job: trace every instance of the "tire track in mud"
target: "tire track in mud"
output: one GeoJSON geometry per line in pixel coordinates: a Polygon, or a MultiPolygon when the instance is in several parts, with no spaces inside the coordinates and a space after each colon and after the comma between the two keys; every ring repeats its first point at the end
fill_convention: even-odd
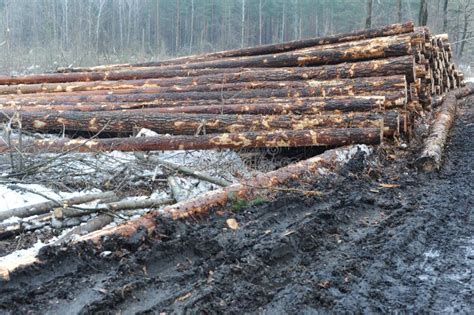
{"type": "Polygon", "coordinates": [[[269,314],[295,312],[334,311],[386,312],[391,311],[467,312],[474,307],[469,299],[474,288],[472,275],[473,251],[473,163],[474,110],[470,107],[464,107],[457,122],[449,145],[446,163],[439,174],[420,174],[406,166],[408,160],[384,161],[385,154],[380,155],[382,166],[372,164],[370,174],[360,158],[352,161],[340,173],[313,183],[311,189],[324,191],[322,199],[283,194],[261,206],[215,213],[209,217],[178,222],[162,221],[155,232],[156,238],[109,240],[101,250],[85,245],[66,251],[43,252],[46,265],[22,271],[9,283],[0,284],[0,311],[15,313],[95,313],[106,312],[127,314],[164,312],[257,313],[269,314]],[[241,227],[236,231],[229,229],[224,221],[230,217],[235,218],[241,227]],[[400,184],[400,188],[382,189],[378,184],[393,181],[400,184]]]}

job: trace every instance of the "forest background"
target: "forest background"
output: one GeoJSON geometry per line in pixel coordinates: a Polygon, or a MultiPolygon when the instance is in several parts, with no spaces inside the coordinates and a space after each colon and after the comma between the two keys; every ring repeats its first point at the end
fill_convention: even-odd
{"type": "Polygon", "coordinates": [[[468,65],[474,53],[474,36],[472,24],[474,9],[474,0],[0,0],[0,72],[13,74],[54,70],[58,67],[95,65],[109,63],[136,62],[165,59],[170,57],[294,40],[379,26],[398,22],[413,21],[418,25],[428,25],[434,33],[449,33],[457,61],[468,65]]]}

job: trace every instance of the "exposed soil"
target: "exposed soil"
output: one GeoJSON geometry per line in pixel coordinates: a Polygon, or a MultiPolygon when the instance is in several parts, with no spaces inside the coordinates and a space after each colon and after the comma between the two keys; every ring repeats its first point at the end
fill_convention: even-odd
{"type": "Polygon", "coordinates": [[[70,314],[79,313],[197,313],[288,313],[341,312],[345,311],[374,313],[395,311],[451,313],[469,313],[473,308],[474,216],[473,211],[474,171],[472,159],[474,155],[474,110],[472,106],[462,108],[450,141],[444,166],[439,174],[419,174],[411,166],[414,152],[377,152],[376,163],[364,164],[362,157],[352,161],[338,174],[314,183],[312,189],[325,192],[322,198],[284,194],[262,205],[213,213],[209,217],[177,222],[161,221],[153,238],[140,235],[128,240],[108,240],[100,251],[88,245],[66,250],[46,250],[42,254],[46,264],[13,275],[11,282],[0,284],[0,310],[6,313],[70,314]],[[240,229],[233,231],[225,221],[235,217],[240,229]],[[379,184],[398,184],[384,188],[379,184]]]}

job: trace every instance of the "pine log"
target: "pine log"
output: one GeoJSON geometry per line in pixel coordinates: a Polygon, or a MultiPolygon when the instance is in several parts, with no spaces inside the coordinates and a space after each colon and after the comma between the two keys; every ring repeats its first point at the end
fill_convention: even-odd
{"type": "Polygon", "coordinates": [[[427,172],[431,172],[439,169],[441,165],[443,149],[444,149],[450,129],[453,124],[456,113],[456,97],[453,95],[448,95],[435,115],[434,122],[430,129],[429,135],[424,144],[424,148],[420,156],[416,161],[417,168],[427,172]]]}
{"type": "Polygon", "coordinates": [[[84,91],[55,93],[41,93],[21,95],[4,95],[3,98],[18,99],[42,99],[53,100],[57,97],[67,97],[72,96],[76,97],[102,95],[111,96],[116,95],[173,93],[196,92],[235,91],[259,89],[292,89],[297,88],[316,89],[320,90],[321,97],[329,93],[330,90],[343,91],[338,93],[345,95],[344,93],[361,94],[363,93],[368,94],[369,85],[372,91],[391,91],[398,90],[407,86],[406,76],[402,75],[395,76],[377,77],[346,79],[322,80],[307,80],[285,81],[259,81],[228,83],[214,83],[199,85],[176,85],[161,87],[152,87],[146,86],[142,88],[123,89],[119,89],[111,91],[105,90],[84,91]]]}
{"type": "MultiPolygon", "coordinates": [[[[357,147],[349,147],[330,150],[310,159],[298,162],[268,173],[258,175],[251,179],[222,189],[204,193],[192,199],[165,208],[163,212],[175,219],[184,218],[197,215],[204,215],[211,209],[216,209],[224,207],[231,202],[241,200],[250,200],[272,189],[286,184],[292,180],[298,180],[305,176],[321,176],[318,171],[322,168],[329,168],[337,170],[353,157],[358,152],[357,147]]],[[[96,243],[100,242],[102,237],[111,235],[129,237],[137,233],[139,229],[144,228],[151,233],[159,222],[159,218],[162,214],[162,212],[155,211],[116,227],[101,230],[82,237],[79,241],[91,241],[96,243]]]]}
{"type": "Polygon", "coordinates": [[[367,29],[346,33],[314,38],[299,40],[278,44],[271,44],[248,48],[234,50],[222,51],[213,53],[175,58],[170,60],[131,64],[122,64],[101,66],[86,68],[64,68],[59,70],[63,72],[94,71],[105,71],[118,68],[137,67],[148,67],[180,64],[185,63],[218,59],[232,57],[237,57],[252,56],[287,52],[293,50],[307,48],[321,45],[334,44],[373,38],[414,32],[414,25],[411,21],[405,24],[395,24],[373,29],[367,29]]]}
{"type": "Polygon", "coordinates": [[[323,45],[280,53],[254,56],[228,58],[184,64],[165,66],[162,68],[169,69],[189,69],[222,68],[259,67],[265,68],[270,67],[284,67],[313,66],[327,64],[334,64],[375,59],[403,56],[412,54],[412,44],[421,40],[417,34],[411,32],[411,35],[400,35],[349,42],[334,44],[323,45]]]}
{"type": "MultiPolygon", "coordinates": [[[[180,102],[197,101],[205,104],[209,101],[213,101],[221,104],[233,103],[237,100],[245,99],[249,103],[255,103],[251,100],[278,98],[293,98],[322,97],[321,89],[313,88],[293,88],[291,89],[259,89],[238,91],[206,92],[191,92],[147,94],[110,95],[58,96],[51,99],[39,98],[32,98],[0,99],[3,108],[9,107],[20,108],[25,106],[48,105],[74,105],[92,103],[98,103],[102,105],[109,103],[118,104],[134,103],[133,105],[136,109],[137,103],[143,103],[143,105],[154,105],[160,107],[159,104],[163,104],[163,107],[169,107],[169,102],[180,102]]],[[[402,107],[406,106],[407,98],[407,90],[403,88],[397,91],[380,91],[375,90],[370,93],[370,87],[366,85],[365,92],[354,94],[349,87],[343,87],[342,90],[331,90],[323,97],[376,96],[385,96],[385,107],[402,107]]]]}
{"type": "MultiPolygon", "coordinates": [[[[233,133],[213,135],[191,136],[164,136],[133,138],[78,139],[47,139],[28,141],[23,141],[23,153],[56,152],[72,151],[79,152],[122,151],[150,151],[183,150],[231,149],[274,147],[332,146],[341,146],[351,144],[377,144],[381,142],[383,137],[382,128],[328,128],[326,129],[295,131],[260,132],[233,133]]],[[[4,153],[17,150],[18,145],[17,141],[12,141],[10,148],[7,143],[0,143],[0,153],[4,153]]]]}
{"type": "MultiPolygon", "coordinates": [[[[380,126],[380,120],[384,119],[385,127],[384,131],[386,135],[397,134],[399,130],[398,121],[398,112],[394,111],[382,114],[374,113],[360,113],[305,115],[272,115],[268,116],[258,115],[224,115],[202,114],[171,114],[134,111],[123,112],[118,110],[113,112],[24,112],[20,114],[23,129],[28,130],[53,132],[62,130],[69,131],[78,131],[118,133],[131,134],[137,129],[146,128],[161,134],[186,135],[222,133],[235,133],[249,131],[302,130],[330,127],[335,128],[368,128],[380,126]]],[[[5,116],[0,116],[0,122],[8,122],[8,118],[16,112],[4,111],[5,116]]]]}
{"type": "Polygon", "coordinates": [[[432,172],[440,169],[442,162],[443,151],[446,144],[449,132],[455,120],[457,105],[457,100],[468,96],[474,94],[474,83],[465,88],[456,90],[448,94],[441,105],[440,104],[439,109],[435,114],[433,124],[432,123],[428,137],[425,141],[423,150],[420,156],[415,163],[418,168],[426,172],[432,172]]]}
{"type": "MultiPolygon", "coordinates": [[[[253,69],[243,68],[217,70],[214,74],[210,69],[194,70],[191,77],[187,70],[178,70],[177,76],[172,78],[160,78],[161,69],[152,70],[132,71],[113,75],[109,74],[104,80],[88,82],[78,82],[74,80],[64,83],[43,83],[55,80],[61,81],[60,74],[45,75],[38,79],[44,80],[39,84],[25,84],[0,86],[0,94],[25,94],[45,92],[50,93],[83,91],[127,89],[142,87],[165,87],[177,85],[205,85],[215,83],[230,83],[260,81],[285,81],[315,79],[321,80],[398,75],[406,75],[409,82],[413,82],[415,78],[415,64],[413,56],[398,57],[352,63],[347,63],[335,65],[325,65],[318,67],[264,69],[259,68],[253,69]],[[120,81],[110,79],[119,77],[120,81]]],[[[34,76],[23,78],[26,82],[35,80],[34,76]]],[[[21,82],[21,76],[15,79],[21,82]]]]}
{"type": "Polygon", "coordinates": [[[296,98],[233,99],[229,102],[224,102],[217,100],[191,101],[162,101],[154,103],[136,103],[70,103],[59,105],[30,105],[21,107],[16,105],[0,104],[0,109],[5,110],[28,112],[69,111],[83,111],[87,112],[140,110],[143,112],[166,113],[220,114],[262,114],[266,115],[277,114],[315,114],[328,111],[345,112],[354,112],[376,111],[384,109],[385,100],[385,96],[378,96],[358,97],[351,96],[347,97],[338,97],[324,98],[318,97],[296,98]]]}
{"type": "Polygon", "coordinates": [[[212,83],[200,85],[173,85],[161,87],[151,87],[119,89],[111,91],[105,90],[83,91],[55,93],[40,93],[21,95],[12,94],[3,96],[3,98],[10,99],[42,99],[53,100],[57,97],[67,97],[72,96],[79,97],[83,96],[106,95],[111,96],[115,95],[144,94],[174,93],[195,92],[234,91],[257,89],[280,89],[303,88],[319,88],[324,95],[328,89],[343,89],[354,93],[363,92],[367,92],[367,86],[370,85],[372,90],[388,91],[398,90],[407,86],[406,76],[402,75],[391,76],[345,79],[323,80],[316,80],[312,79],[308,80],[278,81],[256,81],[229,83],[212,83]]]}
{"type": "MultiPolygon", "coordinates": [[[[0,211],[0,221],[7,219],[14,216],[22,218],[47,213],[55,207],[67,205],[73,205],[85,203],[101,199],[107,199],[115,196],[115,193],[111,192],[106,192],[104,193],[100,193],[83,195],[66,199],[59,201],[48,201],[36,204],[13,209],[0,211]]],[[[5,144],[0,142],[0,151],[5,148],[5,144]]]]}
{"type": "Polygon", "coordinates": [[[252,70],[247,68],[233,69],[200,69],[194,70],[164,69],[157,67],[153,68],[138,68],[123,70],[119,70],[107,72],[89,72],[67,73],[53,73],[35,74],[14,76],[0,75],[0,85],[31,84],[65,83],[70,82],[110,81],[161,78],[188,77],[196,76],[213,75],[223,73],[246,72],[252,70]]]}
{"type": "Polygon", "coordinates": [[[356,95],[361,96],[385,95],[389,92],[398,93],[396,99],[386,99],[393,105],[405,105],[407,94],[407,84],[405,76],[391,76],[387,77],[363,78],[322,81],[311,80],[301,81],[263,82],[251,82],[245,83],[174,87],[149,89],[126,90],[116,91],[115,94],[91,95],[86,92],[75,92],[56,94],[40,94],[16,96],[6,96],[0,99],[0,103],[21,105],[28,104],[47,104],[54,105],[66,102],[139,102],[185,100],[198,100],[244,98],[295,97],[320,97],[356,95]]]}

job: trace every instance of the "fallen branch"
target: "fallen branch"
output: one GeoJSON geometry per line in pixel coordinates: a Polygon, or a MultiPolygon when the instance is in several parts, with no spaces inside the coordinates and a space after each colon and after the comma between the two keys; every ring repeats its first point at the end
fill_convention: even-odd
{"type": "Polygon", "coordinates": [[[132,199],[133,200],[124,200],[116,202],[109,203],[92,208],[79,209],[75,208],[65,207],[67,208],[56,208],[54,213],[55,217],[60,219],[64,217],[76,217],[99,212],[107,212],[111,211],[113,212],[123,210],[130,210],[152,208],[158,207],[163,205],[172,204],[174,201],[171,199],[140,199],[136,200],[132,199]]]}
{"type": "Polygon", "coordinates": [[[166,167],[174,170],[182,174],[191,176],[214,184],[219,186],[224,187],[231,185],[232,183],[228,181],[219,178],[213,177],[209,175],[199,171],[194,170],[190,168],[176,164],[172,162],[152,157],[151,160],[155,163],[160,164],[166,167]]]}
{"type": "Polygon", "coordinates": [[[2,221],[13,216],[23,218],[46,213],[50,211],[54,208],[59,206],[66,207],[72,205],[81,204],[97,200],[110,198],[115,196],[115,192],[106,192],[104,193],[100,193],[90,194],[79,196],[74,197],[58,201],[48,201],[36,204],[3,211],[0,212],[0,221],[2,221]]]}

